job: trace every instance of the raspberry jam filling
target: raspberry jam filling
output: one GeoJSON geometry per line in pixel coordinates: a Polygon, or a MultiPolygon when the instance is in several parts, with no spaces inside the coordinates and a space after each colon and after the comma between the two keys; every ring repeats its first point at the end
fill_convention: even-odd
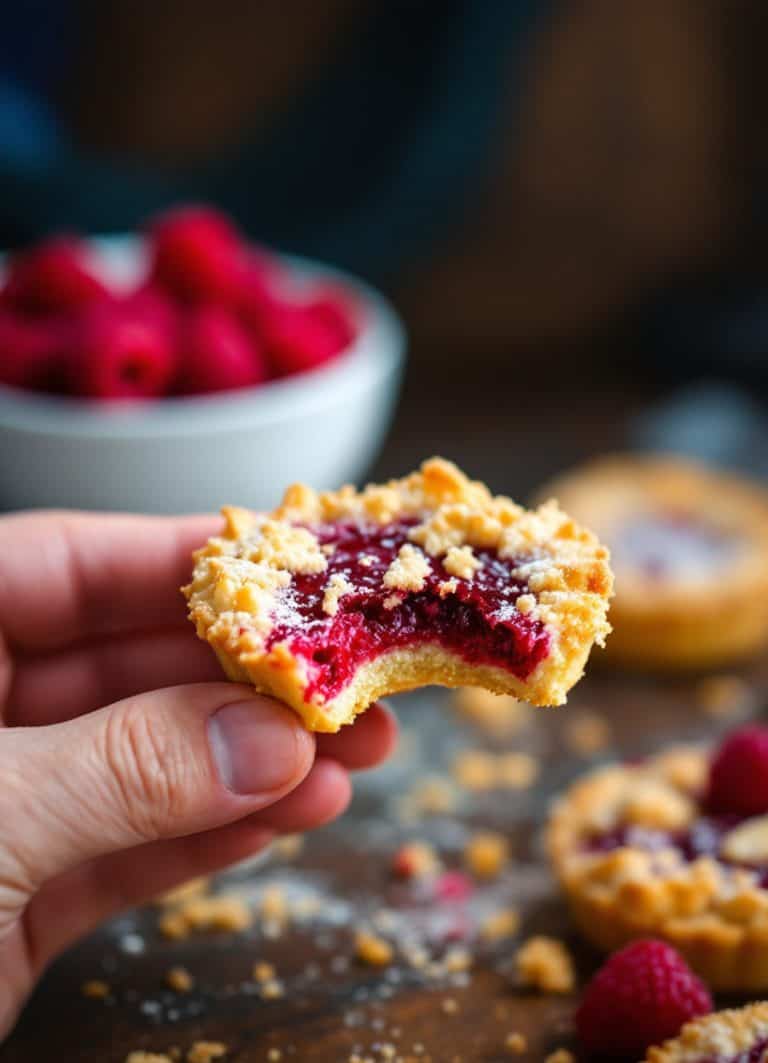
{"type": "Polygon", "coordinates": [[[649,579],[664,580],[671,578],[678,580],[695,580],[709,577],[714,568],[722,568],[731,562],[739,549],[738,542],[718,529],[708,526],[686,514],[670,513],[636,517],[623,526],[613,540],[612,549],[614,560],[618,566],[635,570],[649,579]]]}
{"type": "Polygon", "coordinates": [[[733,815],[714,815],[700,817],[684,830],[677,832],[666,831],[633,825],[619,825],[611,831],[589,839],[586,847],[589,852],[609,852],[622,847],[628,847],[652,853],[675,848],[686,862],[692,862],[701,857],[710,857],[725,865],[753,870],[758,873],[758,885],[768,889],[768,865],[738,863],[728,859],[721,852],[722,843],[726,835],[748,817],[733,815]]]}
{"type": "Polygon", "coordinates": [[[474,550],[481,566],[470,579],[455,579],[455,589],[441,595],[439,584],[452,579],[439,558],[430,558],[430,570],[421,591],[395,592],[384,584],[384,576],[408,538],[409,531],[418,521],[401,520],[384,526],[359,521],[311,527],[321,544],[334,547],[324,573],[294,576],[275,613],[267,648],[283,641],[306,665],[308,697],[333,698],[350,683],[358,667],[390,650],[434,643],[461,656],[466,662],[502,667],[523,681],[549,653],[550,636],[542,623],[517,611],[514,603],[528,590],[526,582],[511,575],[516,560],[500,558],[494,550],[474,550]],[[336,615],[331,616],[323,608],[324,592],[334,576],[343,577],[350,588],[338,598],[336,615]]]}

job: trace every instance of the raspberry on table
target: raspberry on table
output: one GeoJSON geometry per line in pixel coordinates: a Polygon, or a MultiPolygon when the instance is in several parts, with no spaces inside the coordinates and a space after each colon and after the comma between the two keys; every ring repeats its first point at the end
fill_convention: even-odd
{"type": "Polygon", "coordinates": [[[671,946],[658,940],[644,939],[632,943],[612,956],[589,983],[575,1016],[576,1028],[584,1049],[596,1056],[621,1059],[639,1059],[650,1045],[660,1043],[676,1034],[686,1021],[712,1011],[712,1000],[706,987],[671,946]]]}
{"type": "Polygon", "coordinates": [[[86,266],[86,245],[75,236],[53,236],[11,259],[3,297],[12,306],[28,314],[41,315],[57,314],[79,310],[92,303],[109,297],[106,287],[86,266]]]}
{"type": "Polygon", "coordinates": [[[104,399],[135,399],[156,397],[167,393],[175,372],[176,354],[173,344],[158,325],[146,317],[112,304],[97,305],[83,318],[75,332],[69,362],[69,375],[73,392],[84,397],[104,399]]]}
{"type": "Polygon", "coordinates": [[[151,278],[183,302],[196,303],[208,300],[232,300],[237,290],[244,251],[240,235],[227,217],[213,208],[201,206],[188,206],[164,213],[149,227],[153,254],[151,278]]]}
{"type": "Polygon", "coordinates": [[[182,368],[179,389],[185,393],[207,393],[254,386],[264,381],[268,375],[268,367],[262,352],[255,344],[235,317],[223,307],[206,306],[190,311],[182,326],[181,352],[182,368]]]}
{"type": "Polygon", "coordinates": [[[768,729],[754,724],[737,730],[728,735],[713,756],[710,766],[709,787],[707,803],[710,810],[717,813],[750,816],[768,812],[768,729]]]}

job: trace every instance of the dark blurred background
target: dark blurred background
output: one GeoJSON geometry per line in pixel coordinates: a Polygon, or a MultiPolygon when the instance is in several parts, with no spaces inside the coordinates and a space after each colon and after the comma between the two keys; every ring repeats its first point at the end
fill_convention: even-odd
{"type": "Polygon", "coordinates": [[[681,387],[683,418],[726,417],[724,460],[757,461],[764,437],[757,397],[765,386],[768,310],[764,257],[766,152],[762,127],[768,12],[762,0],[387,0],[271,0],[213,5],[207,0],[117,0],[63,5],[34,0],[7,10],[0,48],[0,244],[15,246],[57,227],[120,231],[179,199],[209,199],[232,212],[252,237],[349,267],[386,289],[404,315],[413,341],[401,418],[381,467],[388,472],[428,450],[444,449],[487,473],[490,451],[501,449],[516,471],[513,486],[524,490],[569,457],[649,438],[668,444],[670,417],[647,420],[647,403],[681,387]],[[559,433],[558,459],[543,457],[549,430],[559,433]],[[703,396],[685,389],[701,380],[716,382],[703,396]]]}

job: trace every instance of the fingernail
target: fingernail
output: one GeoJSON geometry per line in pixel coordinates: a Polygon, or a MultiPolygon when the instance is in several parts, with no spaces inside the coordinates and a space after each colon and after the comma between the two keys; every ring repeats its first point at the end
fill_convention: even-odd
{"type": "Polygon", "coordinates": [[[300,725],[289,710],[267,700],[255,699],[225,705],[211,718],[208,725],[210,745],[220,778],[226,787],[237,794],[250,795],[274,791],[292,782],[301,769],[300,736],[300,725]]]}

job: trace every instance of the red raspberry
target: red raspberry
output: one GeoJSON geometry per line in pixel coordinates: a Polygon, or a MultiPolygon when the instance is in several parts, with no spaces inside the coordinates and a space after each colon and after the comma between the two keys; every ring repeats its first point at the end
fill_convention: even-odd
{"type": "Polygon", "coordinates": [[[180,390],[187,393],[206,393],[254,386],[263,382],[268,377],[268,367],[262,353],[233,315],[223,308],[210,306],[190,312],[184,327],[181,352],[182,362],[180,390]]]}
{"type": "Polygon", "coordinates": [[[280,277],[280,268],[266,252],[250,248],[245,254],[239,277],[237,294],[234,304],[245,327],[258,343],[262,344],[269,317],[278,301],[274,291],[280,277]]]}
{"type": "Polygon", "coordinates": [[[272,305],[265,321],[265,337],[270,360],[280,375],[287,375],[304,372],[317,368],[341,353],[347,344],[346,335],[337,316],[330,312],[328,303],[324,300],[316,303],[272,305]]]}
{"type": "Polygon", "coordinates": [[[474,886],[470,878],[462,872],[457,870],[449,870],[442,874],[435,882],[435,895],[438,900],[453,903],[462,902],[468,899],[474,891],[474,886]]]}
{"type": "Polygon", "coordinates": [[[0,382],[9,386],[30,389],[52,391],[64,390],[63,359],[67,344],[67,329],[65,323],[58,321],[43,321],[25,318],[3,307],[0,311],[0,382]]]}
{"type": "Polygon", "coordinates": [[[153,248],[152,279],[164,287],[183,302],[196,303],[206,300],[232,300],[236,295],[243,261],[244,249],[238,232],[225,216],[212,208],[200,206],[190,206],[165,213],[155,221],[150,230],[150,238],[153,248]]]}
{"type": "Polygon", "coordinates": [[[707,805],[711,812],[747,816],[768,812],[768,729],[754,724],[735,731],[724,739],[711,761],[707,805]]]}
{"type": "Polygon", "coordinates": [[[174,346],[169,336],[149,315],[138,312],[129,305],[108,304],[95,307],[83,318],[75,332],[70,359],[70,376],[74,394],[97,399],[135,399],[157,397],[167,393],[175,372],[176,358],[174,346]]]}
{"type": "Polygon", "coordinates": [[[10,304],[27,313],[40,315],[62,313],[78,310],[89,304],[108,297],[107,288],[86,268],[86,248],[82,241],[70,236],[56,236],[11,259],[4,296],[10,304]]]}
{"type": "Polygon", "coordinates": [[[664,942],[648,939],[634,942],[610,957],[588,985],[575,1016],[576,1029],[583,1046],[588,1052],[602,1058],[636,1060],[643,1057],[647,1048],[677,1035],[684,1022],[712,1011],[712,1000],[705,986],[673,948],[664,942]]]}

